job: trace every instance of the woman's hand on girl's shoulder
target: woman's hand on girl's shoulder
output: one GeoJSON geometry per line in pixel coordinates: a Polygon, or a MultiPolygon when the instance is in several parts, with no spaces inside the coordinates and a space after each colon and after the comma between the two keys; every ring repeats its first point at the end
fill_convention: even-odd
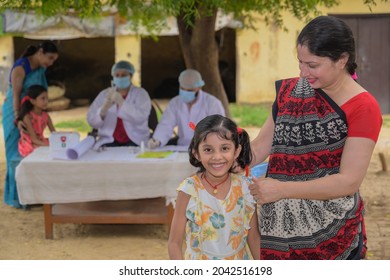
{"type": "Polygon", "coordinates": [[[18,120],[16,125],[20,132],[20,133],[29,134],[29,133],[26,127],[24,122],[22,120],[18,120]]]}

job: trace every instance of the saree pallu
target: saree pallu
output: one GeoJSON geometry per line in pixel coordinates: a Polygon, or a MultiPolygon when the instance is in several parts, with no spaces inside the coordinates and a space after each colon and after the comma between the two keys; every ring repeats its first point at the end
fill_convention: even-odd
{"type": "MultiPolygon", "coordinates": [[[[21,157],[18,151],[18,142],[20,137],[20,133],[17,127],[14,123],[15,118],[13,105],[12,86],[10,86],[7,92],[2,109],[2,122],[4,134],[6,161],[6,172],[4,188],[4,202],[12,207],[21,208],[22,206],[19,202],[15,178],[15,165],[21,157]]],[[[24,80],[20,100],[26,95],[26,89],[32,85],[38,84],[47,88],[47,83],[45,75],[45,68],[38,68],[28,73],[27,72],[24,80]]]]}
{"type": "MultiPolygon", "coordinates": [[[[277,81],[277,97],[273,107],[273,113],[275,124],[275,129],[267,176],[282,181],[306,181],[338,173],[344,145],[347,137],[348,127],[346,117],[342,109],[321,90],[314,90],[305,79],[296,78],[277,81]]],[[[361,246],[365,238],[363,215],[364,207],[361,197],[358,192],[353,195],[330,200],[284,199],[273,203],[264,204],[259,210],[259,223],[261,235],[261,259],[348,259],[351,255],[356,254],[356,248],[362,248],[358,255],[362,257],[365,253],[365,246],[361,246]]]]}

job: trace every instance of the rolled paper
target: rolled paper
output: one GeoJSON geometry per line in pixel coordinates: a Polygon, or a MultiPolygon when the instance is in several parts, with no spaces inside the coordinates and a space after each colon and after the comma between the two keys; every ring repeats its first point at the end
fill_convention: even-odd
{"type": "Polygon", "coordinates": [[[268,166],[268,163],[266,162],[259,164],[251,168],[251,176],[254,177],[258,178],[266,174],[268,166]]]}
{"type": "Polygon", "coordinates": [[[95,143],[95,138],[92,136],[88,136],[84,139],[74,147],[66,150],[66,154],[69,159],[73,159],[74,160],[78,159],[90,149],[92,148],[95,143]]]}

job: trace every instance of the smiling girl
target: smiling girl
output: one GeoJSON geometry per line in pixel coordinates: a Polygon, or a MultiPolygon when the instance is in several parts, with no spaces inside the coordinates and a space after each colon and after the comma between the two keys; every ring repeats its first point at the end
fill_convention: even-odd
{"type": "Polygon", "coordinates": [[[189,149],[190,163],[194,166],[200,168],[197,174],[184,180],[179,186],[177,200],[168,243],[169,254],[171,259],[246,259],[260,259],[260,238],[257,226],[256,204],[248,190],[249,180],[244,176],[233,173],[235,167],[245,168],[251,162],[251,154],[249,138],[247,132],[237,127],[235,123],[229,119],[220,115],[212,115],[203,119],[197,125],[189,149]],[[182,247],[184,236],[186,237],[186,249],[183,256],[182,247]]]}

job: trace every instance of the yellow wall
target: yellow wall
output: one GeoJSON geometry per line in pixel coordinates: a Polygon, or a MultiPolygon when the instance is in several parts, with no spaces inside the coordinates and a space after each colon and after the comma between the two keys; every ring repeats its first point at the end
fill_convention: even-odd
{"type": "MultiPolygon", "coordinates": [[[[257,21],[257,31],[247,29],[237,31],[237,88],[236,99],[238,103],[256,103],[273,101],[275,96],[274,82],[279,79],[291,77],[299,75],[298,63],[296,58],[295,43],[298,35],[305,23],[297,20],[289,14],[285,14],[283,18],[285,25],[288,29],[288,33],[273,26],[267,26],[260,20],[257,21]]],[[[364,5],[362,0],[342,0],[339,6],[329,9],[324,8],[321,11],[323,15],[330,14],[369,14],[371,13],[368,7],[364,5]]],[[[377,6],[372,7],[372,13],[390,13],[390,2],[385,3],[377,0],[377,6]]]]}
{"type": "Polygon", "coordinates": [[[130,62],[134,65],[135,69],[135,73],[133,77],[132,81],[135,85],[139,86],[141,83],[140,76],[141,78],[141,39],[137,36],[117,36],[115,39],[115,61],[126,60],[130,62]]]}
{"type": "Polygon", "coordinates": [[[7,84],[2,84],[0,88],[0,104],[2,104],[4,99],[8,84],[9,71],[11,68],[13,64],[13,41],[11,36],[0,36],[0,64],[1,74],[5,76],[1,78],[3,79],[0,81],[5,83],[7,84]]]}
{"type": "Polygon", "coordinates": [[[14,61],[14,52],[13,54],[14,47],[12,39],[12,36],[0,36],[0,67],[11,67],[14,61]]]}
{"type": "Polygon", "coordinates": [[[13,53],[13,41],[11,36],[0,36],[0,67],[11,67],[13,63],[13,58],[14,54],[13,53]]]}

